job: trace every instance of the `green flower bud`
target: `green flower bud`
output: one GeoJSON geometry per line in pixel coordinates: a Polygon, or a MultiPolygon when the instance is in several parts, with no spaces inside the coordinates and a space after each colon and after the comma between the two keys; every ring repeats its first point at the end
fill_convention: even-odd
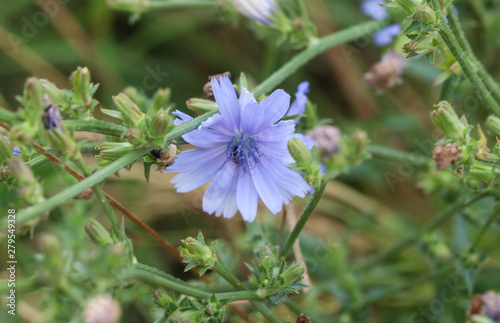
{"type": "Polygon", "coordinates": [[[446,101],[442,101],[435,105],[432,114],[431,112],[431,117],[437,127],[441,129],[447,138],[458,140],[463,139],[467,132],[467,127],[458,117],[451,105],[446,101]]]}
{"type": "Polygon", "coordinates": [[[350,141],[350,146],[351,154],[349,157],[349,161],[351,164],[355,164],[364,156],[366,152],[366,148],[368,147],[369,143],[369,139],[367,133],[363,131],[359,130],[357,130],[353,135],[350,141]]]}
{"type": "Polygon", "coordinates": [[[411,56],[420,55],[424,55],[433,52],[439,44],[437,40],[437,34],[433,32],[431,33],[423,32],[417,36],[408,43],[403,46],[403,51],[411,56]]]}
{"type": "Polygon", "coordinates": [[[300,139],[296,138],[293,138],[288,141],[287,147],[296,162],[299,168],[307,169],[313,162],[313,158],[311,153],[300,139]]]}
{"type": "Polygon", "coordinates": [[[304,273],[304,269],[302,265],[299,263],[294,263],[287,268],[281,273],[279,277],[282,279],[281,286],[281,290],[285,289],[289,286],[299,281],[302,277],[304,273]]]}
{"type": "Polygon", "coordinates": [[[470,168],[469,173],[467,179],[479,181],[484,183],[487,184],[491,183],[496,177],[495,170],[495,168],[488,164],[484,164],[478,161],[474,161],[471,167],[470,168]]]}
{"type": "Polygon", "coordinates": [[[78,67],[76,71],[73,72],[70,78],[73,88],[74,93],[73,98],[73,103],[85,107],[91,107],[92,102],[92,98],[95,91],[96,90],[92,88],[93,84],[91,82],[91,76],[89,71],[87,67],[78,67]]]}
{"type": "Polygon", "coordinates": [[[127,86],[123,91],[123,92],[126,96],[130,98],[130,100],[134,103],[143,111],[142,108],[146,108],[147,107],[149,103],[149,99],[145,96],[143,92],[138,89],[138,88],[130,86],[127,86]]]}
{"type": "Polygon", "coordinates": [[[9,160],[8,165],[9,163],[10,172],[16,181],[18,186],[19,198],[21,199],[30,205],[34,205],[40,203],[44,200],[42,188],[35,178],[31,170],[23,161],[18,158],[13,157],[9,160]]]}
{"type": "Polygon", "coordinates": [[[429,24],[434,23],[437,21],[436,17],[436,13],[432,8],[425,4],[424,5],[420,7],[415,15],[417,19],[425,24],[429,24]]]}
{"type": "Polygon", "coordinates": [[[299,169],[304,171],[306,174],[305,179],[308,183],[312,185],[316,184],[320,181],[322,176],[318,161],[314,159],[311,153],[300,139],[296,138],[292,138],[292,139],[288,141],[288,149],[290,153],[296,162],[299,169]]]}
{"type": "Polygon", "coordinates": [[[145,117],[145,116],[141,111],[137,105],[126,95],[123,93],[121,93],[113,97],[113,100],[118,109],[121,113],[122,119],[129,127],[137,127],[141,124],[145,117]]]}
{"type": "Polygon", "coordinates": [[[39,79],[33,77],[29,77],[25,83],[23,97],[18,99],[24,107],[21,117],[23,117],[31,124],[36,124],[40,119],[43,109],[43,89],[39,79]]]}
{"type": "Polygon", "coordinates": [[[492,115],[488,117],[486,121],[486,126],[492,131],[495,136],[500,136],[500,118],[492,115]]]}
{"type": "Polygon", "coordinates": [[[205,243],[202,233],[200,232],[197,239],[189,237],[182,241],[184,247],[179,248],[180,253],[184,260],[187,265],[185,271],[187,271],[194,267],[199,267],[199,272],[201,276],[206,270],[211,269],[215,266],[218,260],[215,253],[217,243],[215,240],[209,247],[205,243]]]}
{"type": "Polygon", "coordinates": [[[192,98],[186,101],[186,103],[187,107],[192,110],[196,111],[205,112],[209,112],[217,109],[217,103],[214,101],[203,99],[196,98],[192,98]]]}
{"type": "Polygon", "coordinates": [[[153,297],[156,304],[162,308],[165,308],[175,301],[174,300],[165,290],[161,289],[158,289],[153,292],[153,297]]]}
{"type": "Polygon", "coordinates": [[[161,108],[165,108],[169,103],[171,98],[171,90],[168,88],[165,88],[157,90],[153,96],[151,104],[151,108],[154,112],[161,108]]]}
{"type": "Polygon", "coordinates": [[[13,155],[13,149],[12,147],[4,136],[0,135],[0,163],[2,163],[6,161],[12,157],[13,155]]]}
{"type": "Polygon", "coordinates": [[[155,137],[164,137],[167,133],[168,127],[170,123],[170,117],[167,110],[161,109],[156,112],[153,116],[151,122],[151,126],[152,132],[155,137]]]}
{"type": "Polygon", "coordinates": [[[49,81],[44,79],[37,80],[40,84],[42,88],[44,95],[44,99],[45,101],[45,96],[49,96],[47,97],[58,106],[61,107],[66,106],[68,105],[68,101],[65,95],[63,90],[59,89],[59,88],[49,81]]]}
{"type": "Polygon", "coordinates": [[[128,142],[135,146],[139,146],[143,144],[145,142],[144,141],[141,134],[139,130],[132,128],[131,128],[126,131],[126,137],[128,142]]]}
{"type": "Polygon", "coordinates": [[[129,143],[117,142],[106,142],[96,147],[96,150],[100,150],[100,154],[95,157],[99,160],[99,165],[103,166],[107,165],[129,153],[134,149],[134,146],[129,143]]]}
{"type": "Polygon", "coordinates": [[[90,218],[86,223],[84,228],[86,232],[90,238],[96,245],[100,246],[104,246],[109,244],[113,244],[113,240],[110,235],[108,231],[95,219],[94,218],[90,218]]]}
{"type": "Polygon", "coordinates": [[[38,125],[40,121],[40,116],[37,120],[37,124],[33,124],[29,122],[23,122],[12,127],[10,132],[9,137],[11,141],[16,143],[31,144],[37,134],[38,125]]]}

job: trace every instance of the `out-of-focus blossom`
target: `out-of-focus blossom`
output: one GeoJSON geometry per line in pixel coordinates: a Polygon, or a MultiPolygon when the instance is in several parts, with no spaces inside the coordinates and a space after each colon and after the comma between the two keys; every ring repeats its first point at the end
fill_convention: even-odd
{"type": "Polygon", "coordinates": [[[402,30],[401,24],[395,23],[380,29],[374,34],[373,39],[375,45],[379,47],[383,47],[388,45],[392,43],[393,42],[395,37],[399,36],[402,30]]]}
{"type": "Polygon", "coordinates": [[[375,87],[382,92],[387,90],[401,83],[402,82],[401,77],[403,71],[406,64],[406,59],[400,55],[393,51],[391,51],[382,57],[381,61],[376,63],[371,67],[370,71],[363,76],[363,80],[369,85],[375,87]]]}
{"type": "Polygon", "coordinates": [[[341,139],[341,131],[336,127],[328,125],[319,125],[310,132],[308,134],[314,141],[319,152],[323,158],[327,158],[338,153],[341,139]]]}
{"type": "Polygon", "coordinates": [[[389,18],[389,14],[387,10],[387,8],[381,6],[380,4],[386,4],[385,0],[365,0],[361,2],[361,11],[367,16],[372,18],[376,20],[384,20],[389,18]]]}
{"type": "Polygon", "coordinates": [[[482,297],[484,304],[484,315],[491,319],[492,320],[496,323],[500,323],[500,294],[496,293],[492,291],[488,291],[490,292],[485,293],[482,297]]]}
{"type": "Polygon", "coordinates": [[[238,11],[245,16],[255,21],[258,21],[268,25],[273,26],[272,18],[274,17],[273,11],[277,9],[276,3],[272,0],[230,0],[236,9],[238,11]]]}
{"type": "MultiPolygon", "coordinates": [[[[188,192],[212,180],[203,198],[203,208],[205,212],[231,218],[239,210],[245,220],[250,222],[256,218],[258,200],[262,200],[271,212],[275,214],[281,210],[283,203],[287,203],[295,196],[303,197],[311,188],[299,174],[286,166],[294,161],[287,148],[287,141],[293,137],[295,126],[293,121],[279,121],[289,109],[290,96],[282,90],[277,90],[259,104],[254,98],[253,94],[244,88],[238,100],[231,81],[225,76],[218,80],[212,79],[213,92],[220,112],[201,124],[199,128],[182,136],[185,141],[199,148],[182,152],[178,157],[176,163],[170,167],[168,171],[180,173],[172,180],[178,192],[188,192]]],[[[176,125],[189,120],[190,117],[180,112],[175,112],[183,121],[176,121],[176,125]]]]}
{"type": "MultiPolygon", "coordinates": [[[[22,154],[21,150],[16,146],[13,147],[13,152],[12,152],[14,156],[18,156],[22,154]]],[[[10,144],[9,138],[5,136],[2,137],[10,144]]]]}
{"type": "Polygon", "coordinates": [[[116,323],[120,318],[122,314],[122,310],[120,305],[117,301],[113,299],[108,295],[99,295],[90,300],[85,307],[83,311],[83,323],[116,323]]]}

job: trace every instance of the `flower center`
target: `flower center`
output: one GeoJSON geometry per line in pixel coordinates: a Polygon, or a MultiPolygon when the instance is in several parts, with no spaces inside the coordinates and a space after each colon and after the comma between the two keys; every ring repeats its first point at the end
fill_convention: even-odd
{"type": "Polygon", "coordinates": [[[228,144],[227,149],[227,158],[233,162],[238,166],[244,168],[244,170],[248,170],[254,167],[259,161],[261,155],[259,152],[256,140],[253,136],[248,136],[245,134],[239,134],[241,135],[234,136],[228,144]]]}

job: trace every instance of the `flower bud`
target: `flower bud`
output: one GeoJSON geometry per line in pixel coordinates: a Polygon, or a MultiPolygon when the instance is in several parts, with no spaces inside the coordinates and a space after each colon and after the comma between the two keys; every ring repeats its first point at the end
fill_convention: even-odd
{"type": "Polygon", "coordinates": [[[453,164],[451,163],[457,162],[461,160],[461,151],[459,147],[457,147],[450,143],[444,145],[438,145],[434,148],[433,155],[433,159],[435,166],[438,171],[443,170],[447,168],[453,164]]]}
{"type": "Polygon", "coordinates": [[[94,218],[90,218],[86,223],[84,228],[86,232],[90,238],[96,245],[100,246],[104,246],[109,244],[113,244],[113,240],[110,235],[108,231],[95,219],[94,218]]]}
{"type": "Polygon", "coordinates": [[[209,112],[217,109],[217,103],[214,101],[196,98],[192,98],[186,101],[186,103],[187,107],[192,110],[196,111],[205,112],[209,112]]]}
{"type": "Polygon", "coordinates": [[[174,164],[175,160],[177,157],[177,146],[172,143],[168,145],[168,149],[164,150],[152,150],[151,152],[156,158],[156,163],[158,166],[157,171],[163,172],[164,171],[170,166],[174,164]]]}
{"type": "Polygon", "coordinates": [[[287,146],[290,153],[296,162],[299,168],[303,168],[307,169],[313,161],[313,158],[311,153],[300,139],[296,138],[291,138],[288,142],[287,146]]]}
{"type": "Polygon", "coordinates": [[[171,98],[171,90],[168,88],[165,88],[157,90],[153,96],[151,104],[151,110],[152,108],[154,112],[161,108],[165,108],[169,103],[171,98]]]}
{"type": "Polygon", "coordinates": [[[424,5],[420,7],[415,15],[417,19],[425,24],[429,24],[433,23],[437,21],[436,16],[436,12],[430,7],[428,5],[424,4],[424,5]]]}
{"type": "Polygon", "coordinates": [[[6,161],[13,156],[13,149],[10,145],[7,137],[3,136],[0,135],[0,163],[2,163],[6,161]]]}
{"type": "Polygon", "coordinates": [[[47,103],[48,105],[44,110],[42,114],[42,120],[45,129],[52,132],[56,129],[59,129],[60,131],[64,131],[61,122],[61,115],[58,106],[53,103],[47,95],[44,98],[44,103],[47,103]]]}
{"type": "Polygon", "coordinates": [[[104,294],[105,295],[99,295],[89,300],[85,307],[83,311],[83,323],[114,323],[118,322],[122,314],[122,310],[120,305],[117,301],[113,299],[108,295],[104,294]]]}
{"type": "Polygon", "coordinates": [[[45,101],[45,96],[49,96],[47,97],[58,106],[66,106],[68,103],[66,97],[63,90],[59,89],[59,88],[49,81],[44,79],[37,80],[40,84],[44,94],[44,99],[45,101]]]}
{"type": "Polygon", "coordinates": [[[374,64],[370,69],[363,77],[364,82],[368,85],[377,88],[378,91],[383,92],[393,87],[402,83],[401,76],[406,65],[406,59],[400,55],[393,51],[391,51],[382,57],[381,61],[374,64]]]}
{"type": "Polygon", "coordinates": [[[91,107],[92,99],[95,89],[92,89],[91,76],[89,71],[87,67],[78,67],[76,71],[73,72],[70,78],[73,88],[73,103],[85,107],[91,107]]]}
{"type": "Polygon", "coordinates": [[[35,178],[31,170],[23,161],[18,158],[11,158],[8,163],[9,164],[10,172],[16,181],[18,186],[19,198],[21,199],[30,205],[34,205],[39,203],[44,200],[42,188],[35,178]]]}
{"type": "Polygon", "coordinates": [[[149,99],[144,95],[143,91],[140,91],[137,87],[127,86],[123,91],[124,94],[135,104],[139,107],[139,109],[147,107],[149,103],[148,104],[149,99]]]}
{"type": "Polygon", "coordinates": [[[369,139],[367,133],[363,131],[359,130],[357,130],[353,135],[351,139],[351,143],[355,159],[357,160],[360,156],[362,156],[369,144],[369,139]]]}
{"type": "Polygon", "coordinates": [[[489,154],[490,150],[487,145],[487,139],[484,134],[479,124],[477,125],[479,137],[478,144],[478,150],[476,153],[476,157],[480,159],[485,159],[489,154]]]}
{"type": "Polygon", "coordinates": [[[406,53],[410,56],[423,55],[433,52],[439,44],[437,40],[437,35],[438,34],[434,33],[423,32],[417,36],[408,43],[404,45],[403,50],[406,53]]]}
{"type": "Polygon", "coordinates": [[[96,147],[96,151],[97,150],[101,151],[99,155],[95,156],[99,161],[99,165],[104,166],[109,164],[118,159],[122,157],[133,150],[134,146],[129,143],[119,142],[106,142],[96,147]]]}
{"type": "Polygon", "coordinates": [[[39,122],[43,109],[43,88],[38,78],[31,77],[26,80],[22,98],[18,99],[24,107],[22,111],[26,120],[31,124],[39,122]]]}
{"type": "Polygon", "coordinates": [[[287,146],[290,153],[296,162],[298,168],[306,173],[305,179],[309,184],[313,185],[317,183],[321,180],[321,171],[319,167],[319,163],[314,159],[310,151],[300,139],[296,138],[291,138],[288,142],[287,146]]]}
{"type": "Polygon", "coordinates": [[[495,167],[493,167],[490,165],[484,164],[478,161],[474,161],[470,168],[467,179],[468,178],[470,180],[474,180],[482,182],[486,184],[488,184],[492,182],[496,177],[495,167]]]}
{"type": "Polygon", "coordinates": [[[431,116],[436,126],[442,130],[446,137],[452,139],[456,140],[463,139],[466,134],[467,130],[467,126],[463,124],[459,118],[450,104],[446,101],[442,101],[435,105],[431,116]]]}
{"type": "Polygon", "coordinates": [[[146,116],[141,112],[141,111],[137,105],[126,95],[123,93],[121,93],[113,97],[113,100],[118,109],[121,113],[122,119],[129,127],[136,127],[140,125],[146,116]]]}
{"type": "Polygon", "coordinates": [[[495,136],[500,137],[500,118],[492,115],[488,117],[486,121],[486,125],[495,136]]]}
{"type": "Polygon", "coordinates": [[[162,308],[165,308],[175,300],[164,290],[162,289],[158,289],[153,292],[153,297],[156,304],[162,308]]]}
{"type": "Polygon", "coordinates": [[[187,265],[185,271],[187,271],[194,267],[199,267],[200,277],[206,270],[211,269],[215,266],[218,260],[215,254],[215,251],[217,243],[215,240],[210,247],[206,245],[203,236],[200,231],[197,239],[189,237],[182,241],[184,247],[180,247],[179,249],[181,256],[185,259],[183,260],[187,265]]]}
{"type": "Polygon", "coordinates": [[[33,140],[37,134],[38,124],[40,121],[40,117],[38,117],[36,125],[29,122],[23,122],[12,127],[9,134],[10,140],[16,143],[31,144],[33,140]]]}
{"type": "Polygon", "coordinates": [[[161,109],[156,112],[153,116],[151,122],[151,126],[152,132],[155,137],[163,137],[166,135],[170,122],[170,118],[167,110],[161,109]]]}
{"type": "Polygon", "coordinates": [[[299,263],[294,263],[287,268],[280,274],[280,278],[282,278],[282,284],[281,288],[282,290],[299,281],[302,277],[304,273],[304,269],[302,265],[299,263]]]}
{"type": "Polygon", "coordinates": [[[326,125],[319,125],[310,132],[308,134],[314,141],[318,150],[324,159],[328,158],[338,153],[340,144],[341,136],[341,131],[337,127],[326,125]]]}
{"type": "Polygon", "coordinates": [[[133,128],[131,128],[126,131],[126,135],[125,133],[128,142],[135,146],[139,146],[143,144],[145,142],[144,141],[141,134],[138,129],[133,128]]]}

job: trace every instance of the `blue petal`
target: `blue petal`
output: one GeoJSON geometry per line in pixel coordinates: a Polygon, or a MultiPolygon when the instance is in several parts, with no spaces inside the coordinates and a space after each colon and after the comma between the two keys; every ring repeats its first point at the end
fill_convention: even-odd
{"type": "Polygon", "coordinates": [[[257,134],[259,142],[286,142],[291,139],[295,129],[295,123],[291,120],[285,120],[287,121],[282,121],[277,124],[269,126],[257,134]]]}
{"type": "Polygon", "coordinates": [[[260,160],[263,168],[265,168],[269,177],[268,181],[274,182],[279,191],[283,203],[288,203],[294,196],[305,197],[306,194],[312,190],[311,186],[304,180],[300,174],[292,170],[286,166],[277,164],[270,159],[264,156],[260,160]]]}
{"type": "Polygon", "coordinates": [[[225,135],[232,136],[235,134],[235,131],[229,128],[221,114],[215,114],[215,115],[211,117],[202,123],[199,128],[209,128],[214,131],[225,135]]]}
{"type": "Polygon", "coordinates": [[[264,120],[266,120],[266,124],[273,124],[281,119],[285,115],[289,108],[290,104],[290,95],[283,90],[279,89],[273,92],[269,97],[261,102],[260,103],[264,108],[264,120]]]}
{"type": "Polygon", "coordinates": [[[177,191],[182,193],[190,191],[197,188],[206,183],[215,176],[227,160],[225,147],[218,147],[206,149],[203,148],[186,151],[181,153],[174,164],[168,168],[168,172],[181,172],[172,179],[171,184],[175,184],[177,191]]]}
{"type": "Polygon", "coordinates": [[[396,23],[383,28],[382,28],[375,33],[373,37],[374,44],[379,47],[383,47],[388,45],[392,43],[395,37],[396,37],[400,34],[402,30],[401,25],[396,23]]]}
{"type": "Polygon", "coordinates": [[[174,125],[178,126],[193,119],[192,117],[178,110],[175,110],[172,114],[180,118],[174,120],[174,125]]]}
{"type": "Polygon", "coordinates": [[[252,222],[255,218],[257,213],[258,195],[251,177],[248,172],[244,172],[240,176],[238,180],[237,189],[237,196],[236,196],[238,208],[244,220],[248,222],[252,222]]]}
{"type": "MultiPolygon", "coordinates": [[[[309,92],[309,83],[308,81],[304,81],[298,85],[298,89],[296,93],[295,94],[295,99],[287,113],[287,116],[300,115],[305,113],[306,106],[308,98],[307,99],[307,95],[309,92]]],[[[301,118],[298,118],[294,120],[295,124],[299,122],[301,118]]]]}
{"type": "Polygon", "coordinates": [[[211,82],[214,95],[216,101],[220,112],[225,121],[229,127],[231,129],[235,131],[239,128],[240,114],[240,109],[237,98],[236,93],[232,84],[228,76],[221,76],[218,82],[216,79],[212,79],[211,82]]]}
{"type": "Polygon", "coordinates": [[[282,200],[279,192],[273,181],[269,180],[270,176],[269,174],[261,164],[259,164],[250,170],[252,180],[258,193],[260,198],[271,212],[275,214],[281,211],[282,207],[282,200]]]}
{"type": "Polygon", "coordinates": [[[234,163],[228,162],[219,170],[214,178],[210,184],[203,197],[203,210],[210,214],[214,213],[221,205],[225,200],[227,195],[236,176],[235,175],[237,171],[237,167],[234,163]]]}
{"type": "Polygon", "coordinates": [[[270,125],[266,120],[264,111],[262,106],[256,103],[251,102],[246,105],[243,109],[241,113],[241,131],[249,135],[253,135],[261,131],[261,130],[270,125]]]}
{"type": "Polygon", "coordinates": [[[16,156],[22,155],[22,153],[20,149],[16,146],[13,148],[13,155],[16,156]]]}
{"type": "Polygon", "coordinates": [[[207,148],[216,146],[221,145],[227,145],[231,140],[232,136],[226,135],[209,128],[200,128],[193,131],[189,132],[182,136],[183,139],[190,144],[198,147],[207,148]]]}

